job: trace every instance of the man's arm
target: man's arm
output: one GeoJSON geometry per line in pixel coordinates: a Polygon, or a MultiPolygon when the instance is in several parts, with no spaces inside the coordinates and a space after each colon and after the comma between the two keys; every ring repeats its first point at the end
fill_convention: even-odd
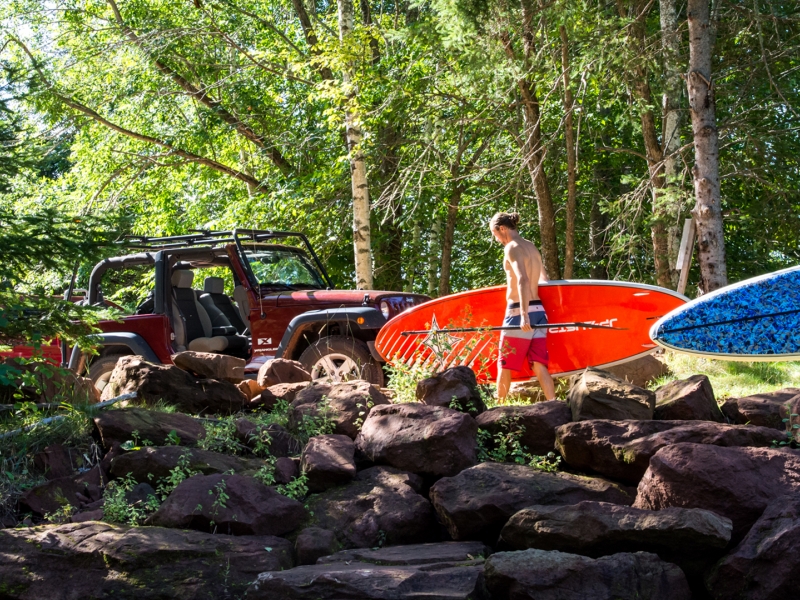
{"type": "Polygon", "coordinates": [[[528,313],[528,305],[530,298],[530,283],[523,259],[523,251],[516,245],[508,249],[508,259],[511,267],[515,275],[520,306],[520,327],[522,331],[531,331],[528,313]]]}

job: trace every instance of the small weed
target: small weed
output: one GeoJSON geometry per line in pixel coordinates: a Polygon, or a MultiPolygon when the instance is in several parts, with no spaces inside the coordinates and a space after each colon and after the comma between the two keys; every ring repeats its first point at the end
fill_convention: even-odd
{"type": "Polygon", "coordinates": [[[305,473],[301,473],[298,477],[295,478],[287,484],[278,486],[275,490],[279,493],[295,500],[300,501],[308,495],[307,476],[305,473]]]}
{"type": "Polygon", "coordinates": [[[171,430],[168,434],[163,444],[166,446],[174,445],[172,446],[179,446],[181,443],[181,439],[178,434],[176,430],[171,430]]]}
{"type": "Polygon", "coordinates": [[[170,471],[168,476],[160,480],[156,489],[156,492],[161,501],[164,501],[175,488],[183,481],[199,473],[200,472],[190,469],[190,455],[189,451],[185,451],[179,458],[175,467],[170,471]]]}
{"type": "Polygon", "coordinates": [[[304,414],[300,422],[297,427],[297,437],[304,446],[311,437],[330,434],[335,430],[335,424],[332,418],[332,411],[326,399],[324,398],[317,406],[317,415],[304,414]]]}
{"type": "Polygon", "coordinates": [[[159,508],[159,500],[153,494],[149,495],[145,501],[137,501],[133,503],[129,503],[126,496],[137,484],[130,472],[126,477],[118,479],[108,484],[104,494],[103,520],[107,522],[134,525],[139,525],[153,512],[159,508]]]}
{"type": "Polygon", "coordinates": [[[276,480],[274,474],[276,461],[276,457],[269,457],[265,459],[267,463],[261,467],[253,476],[255,479],[268,486],[274,485],[276,480]]]}

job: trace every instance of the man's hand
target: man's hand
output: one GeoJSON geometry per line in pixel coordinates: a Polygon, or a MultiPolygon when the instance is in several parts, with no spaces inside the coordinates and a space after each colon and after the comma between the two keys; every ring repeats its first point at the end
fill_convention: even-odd
{"type": "Polygon", "coordinates": [[[529,317],[527,313],[522,313],[520,316],[520,329],[525,332],[529,332],[533,330],[532,326],[531,328],[529,317]]]}

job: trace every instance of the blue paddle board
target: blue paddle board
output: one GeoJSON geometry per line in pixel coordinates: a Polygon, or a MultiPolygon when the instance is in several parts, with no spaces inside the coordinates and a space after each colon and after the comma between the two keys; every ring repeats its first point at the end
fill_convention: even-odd
{"type": "Polygon", "coordinates": [[[743,281],[712,292],[675,309],[656,322],[650,330],[650,337],[656,344],[672,350],[690,354],[745,361],[768,361],[800,359],[800,265],[743,281]]]}

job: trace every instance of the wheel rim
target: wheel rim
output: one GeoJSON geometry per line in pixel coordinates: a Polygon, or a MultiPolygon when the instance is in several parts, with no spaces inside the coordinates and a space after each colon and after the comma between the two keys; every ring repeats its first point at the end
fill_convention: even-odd
{"type": "Polygon", "coordinates": [[[356,362],[350,357],[346,355],[338,353],[331,353],[321,357],[316,361],[311,370],[312,381],[326,381],[336,383],[357,379],[361,377],[360,369],[356,362]]]}
{"type": "Polygon", "coordinates": [[[94,383],[95,387],[102,393],[104,389],[109,383],[113,370],[102,373],[94,383]]]}

